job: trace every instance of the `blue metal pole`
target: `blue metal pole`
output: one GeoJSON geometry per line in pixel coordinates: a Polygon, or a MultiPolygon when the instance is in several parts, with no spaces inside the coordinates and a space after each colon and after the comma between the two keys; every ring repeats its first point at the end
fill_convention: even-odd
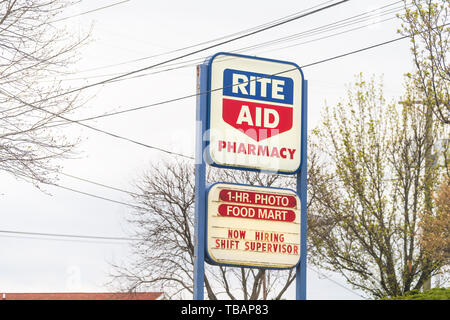
{"type": "Polygon", "coordinates": [[[206,164],[203,155],[203,151],[206,145],[204,134],[206,130],[207,90],[207,66],[202,64],[197,67],[197,95],[196,114],[196,136],[195,171],[195,208],[194,247],[194,272],[193,295],[194,300],[204,300],[204,280],[205,272],[204,268],[205,248],[205,234],[206,180],[206,164]],[[198,94],[203,92],[205,94],[198,94]]]}
{"type": "Polygon", "coordinates": [[[306,253],[307,245],[306,246],[307,238],[307,108],[308,110],[307,99],[308,84],[307,80],[303,80],[302,85],[302,104],[301,149],[301,166],[300,171],[297,176],[297,192],[300,198],[301,204],[301,222],[300,229],[301,227],[300,250],[300,262],[296,268],[296,300],[306,300],[307,263],[307,251],[306,253]]]}

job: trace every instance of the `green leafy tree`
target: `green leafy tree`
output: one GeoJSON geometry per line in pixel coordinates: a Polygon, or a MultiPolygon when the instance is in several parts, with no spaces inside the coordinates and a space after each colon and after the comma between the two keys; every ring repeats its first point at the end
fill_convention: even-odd
{"type": "Polygon", "coordinates": [[[420,99],[414,102],[426,105],[438,120],[446,124],[450,124],[450,96],[449,98],[450,74],[449,58],[450,52],[450,28],[449,24],[450,6],[450,0],[429,0],[421,1],[417,0],[405,1],[405,13],[400,16],[402,20],[402,26],[399,32],[410,37],[411,41],[411,49],[414,65],[414,72],[408,74],[415,87],[420,93],[420,99]]]}
{"type": "MultiPolygon", "coordinates": [[[[346,102],[340,102],[334,107],[326,107],[323,122],[312,134],[310,146],[309,189],[309,236],[310,246],[309,257],[314,264],[342,274],[350,284],[378,298],[401,295],[409,290],[421,288],[425,280],[438,271],[444,263],[441,259],[426,255],[420,244],[420,219],[425,214],[430,214],[435,211],[433,202],[427,203],[426,191],[437,187],[439,178],[445,170],[441,165],[427,166],[427,156],[430,146],[429,139],[434,140],[441,132],[440,126],[429,122],[423,105],[385,103],[381,85],[376,85],[375,80],[366,81],[360,74],[355,83],[349,90],[346,102]]],[[[405,99],[415,99],[415,92],[410,85],[405,99]]]]}
{"type": "Polygon", "coordinates": [[[382,300],[450,300],[450,288],[436,288],[429,290],[422,292],[422,293],[417,290],[413,290],[409,292],[402,296],[395,297],[389,298],[385,298],[382,300]]]}

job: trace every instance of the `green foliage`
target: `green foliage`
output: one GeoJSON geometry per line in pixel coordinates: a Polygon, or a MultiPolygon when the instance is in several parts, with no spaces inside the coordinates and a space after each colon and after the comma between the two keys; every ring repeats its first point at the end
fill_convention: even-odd
{"type": "Polygon", "coordinates": [[[308,219],[309,255],[311,263],[342,274],[351,285],[377,298],[401,295],[413,289],[420,289],[425,280],[437,272],[446,263],[439,256],[427,254],[418,243],[424,233],[420,223],[425,217],[435,216],[436,207],[431,194],[439,185],[446,168],[440,164],[431,165],[432,146],[442,134],[442,125],[433,121],[426,105],[408,102],[417,100],[417,91],[412,82],[407,80],[405,96],[400,103],[387,103],[383,96],[383,86],[374,79],[367,80],[359,73],[354,84],[349,87],[347,98],[335,106],[325,107],[322,124],[311,133],[309,145],[308,176],[309,190],[308,219]]]}
{"type": "Polygon", "coordinates": [[[399,296],[387,298],[383,298],[382,300],[450,300],[450,288],[436,288],[422,292],[417,291],[419,290],[412,290],[406,293],[402,296],[399,296]]]}
{"type": "Polygon", "coordinates": [[[418,0],[404,0],[405,6],[405,14],[399,16],[403,23],[400,32],[404,35],[410,37],[414,66],[414,72],[406,74],[409,79],[413,81],[421,96],[421,102],[429,106],[436,119],[446,124],[450,123],[449,103],[450,95],[448,64],[450,45],[450,28],[443,28],[448,24],[448,20],[450,13],[450,0],[428,0],[424,1],[418,0]]]}

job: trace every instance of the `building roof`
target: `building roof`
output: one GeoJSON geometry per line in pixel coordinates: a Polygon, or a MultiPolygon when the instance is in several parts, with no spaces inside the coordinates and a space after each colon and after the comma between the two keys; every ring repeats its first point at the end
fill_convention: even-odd
{"type": "Polygon", "coordinates": [[[157,300],[162,298],[163,294],[162,292],[147,292],[125,293],[107,293],[77,292],[75,293],[69,292],[65,293],[0,293],[0,300],[157,300]]]}

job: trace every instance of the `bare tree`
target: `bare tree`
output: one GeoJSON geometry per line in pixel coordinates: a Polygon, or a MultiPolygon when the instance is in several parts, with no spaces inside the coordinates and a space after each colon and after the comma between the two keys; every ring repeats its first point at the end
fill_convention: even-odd
{"type": "Polygon", "coordinates": [[[85,44],[89,33],[82,37],[78,37],[65,31],[61,24],[54,23],[59,14],[71,5],[72,1],[60,0],[0,0],[0,170],[7,171],[18,177],[35,182],[40,181],[48,181],[48,177],[59,169],[54,160],[69,157],[78,141],[66,137],[53,127],[59,122],[58,115],[67,115],[82,104],[79,93],[65,94],[70,90],[53,78],[69,71],[68,67],[74,62],[81,46],[85,44]]]}
{"type": "MultiPolygon", "coordinates": [[[[137,184],[140,195],[134,197],[136,205],[143,209],[134,212],[129,222],[135,231],[133,236],[143,240],[133,243],[133,256],[129,262],[112,263],[114,271],[111,276],[113,286],[118,286],[120,290],[135,291],[158,287],[171,298],[192,298],[193,287],[194,241],[194,164],[185,162],[175,162],[151,167],[137,184]]],[[[295,278],[295,270],[270,271],[262,269],[216,266],[207,265],[204,279],[207,296],[211,300],[220,298],[253,300],[262,298],[280,299],[295,278]]],[[[270,186],[285,186],[294,180],[276,175],[210,168],[208,172],[208,181],[223,181],[270,186]]]]}

